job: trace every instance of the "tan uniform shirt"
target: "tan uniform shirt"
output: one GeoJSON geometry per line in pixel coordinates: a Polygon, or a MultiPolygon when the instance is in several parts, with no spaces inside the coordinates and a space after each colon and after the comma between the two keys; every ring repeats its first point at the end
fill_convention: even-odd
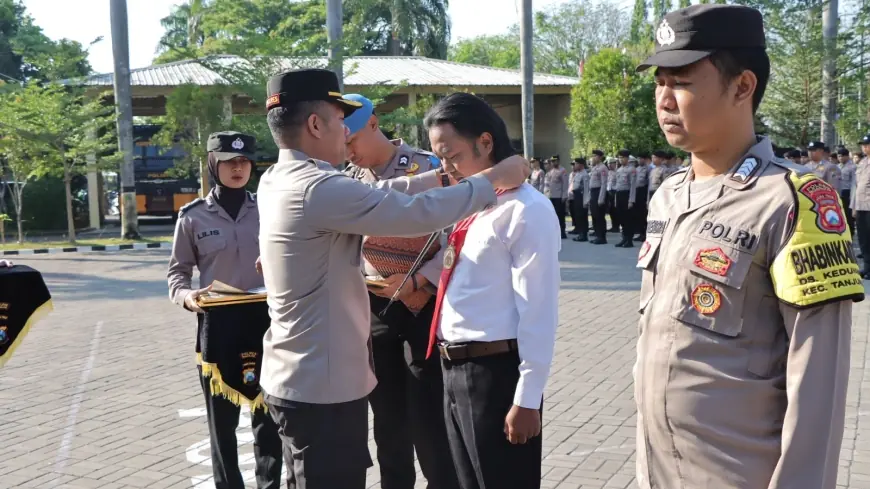
{"type": "Polygon", "coordinates": [[[533,169],[528,181],[532,186],[540,192],[544,194],[545,180],[545,171],[541,169],[533,169]]]}
{"type": "Polygon", "coordinates": [[[839,190],[851,190],[855,178],[855,174],[857,167],[855,163],[850,160],[845,164],[840,167],[840,183],[839,190]]]}
{"type": "Polygon", "coordinates": [[[615,191],[629,191],[629,204],[633,204],[635,202],[637,183],[637,169],[631,164],[622,166],[616,171],[615,184],[615,191]]]}
{"type": "Polygon", "coordinates": [[[648,187],[649,183],[649,174],[650,170],[648,165],[645,163],[638,163],[636,167],[636,187],[640,188],[644,187],[648,187]]]}
{"type": "Polygon", "coordinates": [[[870,158],[865,157],[856,167],[851,194],[851,203],[850,207],[852,210],[865,211],[870,211],[870,158]]]}
{"type": "Polygon", "coordinates": [[[834,188],[839,190],[840,186],[840,176],[841,172],[839,166],[833,163],[828,160],[824,160],[814,167],[813,171],[818,177],[826,182],[834,188]]]}
{"type": "Polygon", "coordinates": [[[570,174],[569,183],[569,199],[575,199],[577,194],[583,195],[588,186],[587,181],[589,176],[585,169],[578,172],[576,170],[570,174]]]}
{"type": "MultiPolygon", "coordinates": [[[[392,159],[380,168],[366,169],[351,165],[345,171],[349,176],[367,184],[374,184],[381,180],[387,180],[404,176],[411,176],[433,170],[430,158],[433,154],[410,146],[400,140],[390,141],[398,148],[392,159]]],[[[444,248],[422,265],[419,271],[430,283],[437,286],[442,268],[444,248]]],[[[378,271],[363,258],[363,266],[365,274],[369,276],[375,276],[379,275],[378,271]]]]}
{"type": "Polygon", "coordinates": [[[671,174],[671,173],[667,167],[662,165],[659,165],[652,169],[649,174],[649,189],[651,193],[657,190],[661,185],[665,178],[671,174]]]}
{"type": "Polygon", "coordinates": [[[763,137],[729,173],[699,185],[708,189],[694,193],[691,168],[664,181],[651,203],[646,242],[642,245],[637,266],[642,269],[639,332],[635,370],[635,396],[638,408],[637,435],[637,478],[642,489],[833,489],[835,485],[843,431],[850,358],[851,300],[863,299],[863,288],[836,192],[798,165],[776,161],[770,141],[763,137]]]}
{"type": "Polygon", "coordinates": [[[559,167],[559,168],[552,169],[546,173],[545,180],[545,194],[548,198],[555,199],[560,199],[564,200],[568,198],[569,184],[569,175],[564,168],[559,167]]]}
{"type": "Polygon", "coordinates": [[[473,176],[450,188],[426,191],[441,185],[434,171],[414,176],[379,181],[375,188],[348,177],[324,162],[311,159],[298,151],[280,150],[278,161],[264,173],[260,181],[257,200],[260,213],[260,244],[264,276],[272,324],[264,339],[264,355],[260,385],[266,393],[277,398],[308,403],[331,404],[361,399],[370,393],[376,383],[370,360],[370,314],[368,293],[360,269],[362,236],[418,236],[435,231],[496,203],[496,194],[488,180],[480,176],[473,176]]]}
{"type": "Polygon", "coordinates": [[[203,199],[198,199],[181,208],[176,226],[168,271],[169,296],[172,301],[181,306],[192,289],[193,268],[197,267],[199,275],[199,287],[203,288],[218,280],[234,287],[246,290],[263,286],[263,277],[256,271],[255,264],[259,254],[259,215],[255,198],[251,194],[241,208],[235,221],[216,202],[212,191],[203,199]]]}
{"type": "Polygon", "coordinates": [[[589,173],[589,177],[586,181],[586,187],[584,193],[584,205],[588,207],[590,201],[592,188],[600,188],[598,199],[598,204],[603,205],[605,201],[606,188],[608,177],[608,169],[604,163],[600,163],[593,166],[589,173]]]}

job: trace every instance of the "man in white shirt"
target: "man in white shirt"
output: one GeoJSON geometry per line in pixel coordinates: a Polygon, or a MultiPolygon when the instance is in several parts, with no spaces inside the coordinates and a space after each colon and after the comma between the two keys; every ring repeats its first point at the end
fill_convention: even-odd
{"type": "MultiPolygon", "coordinates": [[[[560,275],[558,256],[561,247],[558,218],[549,200],[526,183],[515,190],[499,194],[497,205],[457,223],[448,240],[430,336],[429,352],[441,355],[445,392],[445,415],[453,459],[462,489],[534,489],[540,487],[542,446],[541,421],[543,395],[553,354],[557,324],[560,275]]],[[[513,153],[504,122],[486,102],[470,94],[453,94],[438,102],[424,119],[433,149],[454,181],[474,174],[513,153]]]]}

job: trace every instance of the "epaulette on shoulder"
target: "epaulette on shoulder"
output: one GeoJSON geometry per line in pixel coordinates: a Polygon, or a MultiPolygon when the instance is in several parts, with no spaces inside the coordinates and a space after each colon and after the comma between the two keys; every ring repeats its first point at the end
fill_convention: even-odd
{"type": "Polygon", "coordinates": [[[347,167],[343,171],[344,174],[354,179],[357,179],[362,168],[351,163],[348,163],[347,167]]]}
{"type": "Polygon", "coordinates": [[[253,193],[249,191],[248,190],[247,195],[249,200],[253,202],[255,202],[257,201],[257,197],[256,193],[253,193]]]}
{"type": "Polygon", "coordinates": [[[198,198],[181,207],[179,211],[179,216],[183,216],[187,212],[193,208],[201,204],[205,203],[205,199],[198,198]]]}

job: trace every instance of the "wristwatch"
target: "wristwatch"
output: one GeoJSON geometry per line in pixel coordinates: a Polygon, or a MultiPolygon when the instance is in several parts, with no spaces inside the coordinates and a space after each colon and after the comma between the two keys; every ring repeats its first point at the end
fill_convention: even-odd
{"type": "Polygon", "coordinates": [[[442,166],[436,169],[436,176],[440,177],[441,187],[450,187],[450,182],[449,177],[447,173],[442,166]]]}

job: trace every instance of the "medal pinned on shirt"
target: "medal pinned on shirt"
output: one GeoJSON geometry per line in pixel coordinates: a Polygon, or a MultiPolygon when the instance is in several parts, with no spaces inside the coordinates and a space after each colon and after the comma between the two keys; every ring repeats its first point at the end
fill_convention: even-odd
{"type": "Polygon", "coordinates": [[[445,251],[443,259],[443,269],[452,269],[455,263],[456,253],[455,245],[451,243],[445,251]]]}

